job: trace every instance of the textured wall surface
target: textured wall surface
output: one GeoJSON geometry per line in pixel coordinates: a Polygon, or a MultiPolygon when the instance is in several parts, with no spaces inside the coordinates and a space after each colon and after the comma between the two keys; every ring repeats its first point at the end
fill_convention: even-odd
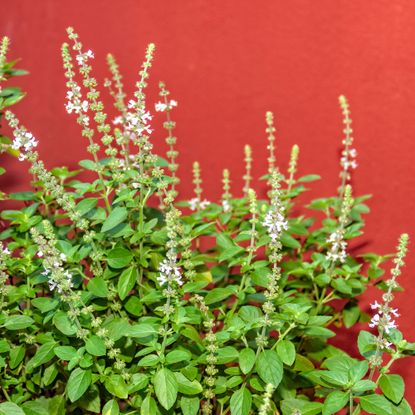
{"type": "MultiPolygon", "coordinates": [[[[338,185],[338,158],[342,133],[341,115],[336,98],[343,92],[350,100],[359,167],[354,176],[355,193],[375,195],[369,203],[372,211],[367,218],[366,234],[355,247],[362,251],[393,252],[399,233],[408,232],[413,239],[405,272],[401,280],[407,291],[397,296],[396,304],[402,315],[398,323],[408,340],[415,341],[414,308],[415,285],[413,281],[415,268],[415,160],[415,2],[411,0],[318,0],[209,1],[191,0],[173,1],[145,0],[41,0],[1,0],[0,34],[7,34],[12,40],[11,56],[22,58],[21,66],[32,73],[19,81],[29,95],[15,109],[18,116],[40,141],[40,152],[48,166],[67,165],[75,168],[77,159],[86,156],[85,143],[73,118],[64,112],[65,81],[61,67],[60,46],[65,39],[65,26],[72,25],[78,31],[84,44],[95,52],[95,75],[101,82],[107,75],[104,56],[110,51],[118,58],[128,89],[132,91],[147,42],[156,42],[157,54],[150,81],[149,104],[157,101],[157,81],[163,79],[180,105],[175,113],[181,166],[182,196],[187,197],[191,194],[190,173],[192,160],[199,160],[203,169],[206,197],[213,199],[221,194],[220,181],[222,168],[230,166],[237,195],[241,186],[243,144],[252,144],[254,151],[254,171],[259,178],[266,170],[266,142],[264,130],[264,114],[267,109],[274,110],[278,132],[278,157],[281,168],[286,168],[291,146],[296,143],[300,146],[300,173],[318,173],[324,178],[314,186],[313,196],[333,196],[338,185]]],[[[25,165],[6,160],[9,175],[0,182],[1,189],[9,190],[24,189],[28,179],[25,165]]],[[[415,359],[396,364],[397,371],[408,377],[407,398],[415,407],[415,359]]],[[[164,149],[159,116],[153,138],[157,148],[164,149]]],[[[364,297],[367,302],[381,295],[374,290],[364,297]]]]}

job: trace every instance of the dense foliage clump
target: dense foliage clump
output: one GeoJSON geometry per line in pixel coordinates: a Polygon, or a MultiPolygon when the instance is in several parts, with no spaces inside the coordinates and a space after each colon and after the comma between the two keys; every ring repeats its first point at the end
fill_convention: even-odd
{"type": "Polygon", "coordinates": [[[194,199],[179,202],[175,124],[170,115],[178,103],[171,99],[164,83],[160,83],[160,101],[155,104],[155,110],[165,115],[167,154],[165,159],[153,153],[151,115],[146,106],[145,90],[155,46],[149,45],[133,98],[127,102],[115,57],[107,56],[112,79],[105,82],[120,114],[110,123],[89,63],[95,56],[85,49],[72,29],[68,29],[70,43],[61,47],[68,90],[66,108],[79,122],[91,157],[79,163],[83,171],[89,170],[91,179],[65,168],[46,169],[36,150],[38,142],[10,111],[5,114],[15,139],[3,143],[3,148],[15,151],[33,175],[32,190],[8,195],[9,200],[22,202],[21,210],[3,210],[0,217],[8,224],[0,235],[0,414],[52,415],[93,413],[154,415],[159,414],[303,415],[365,412],[382,415],[413,413],[404,397],[404,379],[391,372],[393,361],[414,354],[415,344],[405,341],[395,322],[398,313],[391,304],[407,248],[408,236],[402,234],[390,277],[383,279],[382,263],[390,257],[369,253],[354,256],[346,249],[349,241],[361,235],[367,196],[354,197],[349,182],[351,169],[356,167],[349,108],[345,97],[339,97],[344,119],[344,134],[339,193],[334,197],[314,200],[297,216],[292,209],[307,184],[320,178],[315,175],[297,177],[298,147],[293,147],[287,173],[277,167],[273,113],[266,113],[266,128],[269,152],[268,171],[261,172],[267,197],[252,189],[252,150],[246,145],[243,197],[233,197],[229,170],[223,170],[223,196],[217,204],[204,199],[201,166],[195,162],[193,171],[194,199]],[[335,336],[333,325],[351,328],[358,322],[370,324],[357,338],[360,357],[354,357],[327,341],[335,336]],[[358,297],[374,283],[384,292],[373,306],[374,317],[362,312],[358,297]]]}

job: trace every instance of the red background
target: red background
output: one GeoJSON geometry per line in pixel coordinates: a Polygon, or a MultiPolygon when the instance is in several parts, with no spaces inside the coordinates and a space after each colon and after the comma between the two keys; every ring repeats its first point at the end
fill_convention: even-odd
{"type": "MultiPolygon", "coordinates": [[[[367,218],[365,251],[393,252],[399,233],[408,232],[414,239],[415,183],[414,140],[415,134],[415,2],[408,0],[390,0],[250,1],[211,1],[57,0],[3,0],[1,4],[0,33],[8,35],[12,41],[10,57],[22,57],[21,67],[28,69],[32,74],[17,80],[29,95],[14,109],[18,116],[40,141],[39,152],[49,166],[68,165],[74,168],[79,158],[87,158],[85,143],[73,118],[64,112],[65,81],[61,67],[60,44],[66,40],[65,27],[74,26],[84,44],[95,52],[95,75],[101,82],[107,75],[105,53],[112,52],[118,59],[127,89],[132,91],[147,43],[156,42],[156,57],[150,80],[149,103],[156,101],[158,80],[164,80],[180,104],[173,117],[177,122],[182,197],[191,196],[190,172],[192,160],[199,160],[203,169],[205,194],[211,200],[221,194],[221,169],[229,166],[234,182],[234,195],[242,188],[243,144],[251,144],[254,151],[254,172],[259,177],[266,172],[266,140],[264,130],[264,112],[275,111],[279,166],[286,168],[291,146],[296,143],[300,146],[300,174],[317,173],[324,179],[314,184],[313,197],[334,195],[338,184],[338,156],[340,148],[342,123],[336,97],[343,92],[350,100],[359,167],[354,176],[355,194],[374,194],[369,203],[372,211],[367,218]]],[[[415,267],[414,240],[410,247],[408,263],[401,281],[407,292],[397,296],[396,303],[402,315],[398,323],[408,340],[415,341],[414,304],[415,286],[411,278],[415,267]]],[[[0,183],[4,190],[26,189],[28,181],[27,165],[4,159],[9,174],[0,183]]],[[[397,371],[407,377],[407,399],[415,405],[415,359],[407,359],[395,365],[397,371]]],[[[164,135],[158,119],[153,139],[157,147],[163,149],[164,135]]],[[[381,296],[374,291],[366,300],[381,296]]]]}

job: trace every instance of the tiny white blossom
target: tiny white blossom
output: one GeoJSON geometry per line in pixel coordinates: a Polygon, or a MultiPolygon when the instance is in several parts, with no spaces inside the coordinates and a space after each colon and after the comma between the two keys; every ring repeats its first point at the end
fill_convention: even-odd
{"type": "Polygon", "coordinates": [[[223,200],[222,203],[222,207],[224,212],[229,212],[231,210],[231,206],[228,200],[223,200]]]}
{"type": "Polygon", "coordinates": [[[121,124],[123,123],[123,119],[122,116],[116,116],[118,117],[114,118],[113,123],[115,125],[121,124]]]}
{"type": "Polygon", "coordinates": [[[343,232],[339,229],[329,235],[327,241],[331,246],[329,251],[327,254],[327,259],[334,262],[340,261],[338,262],[344,263],[347,257],[346,250],[347,246],[347,242],[343,241],[343,232]]]}
{"type": "Polygon", "coordinates": [[[176,282],[179,286],[183,285],[182,277],[180,268],[178,267],[173,259],[164,259],[159,266],[159,270],[160,274],[157,278],[159,285],[162,286],[168,283],[176,282]]]}
{"type": "Polygon", "coordinates": [[[192,211],[194,211],[198,209],[204,210],[207,206],[211,204],[211,202],[205,199],[202,201],[198,198],[196,197],[189,200],[189,206],[192,211]]]}
{"type": "Polygon", "coordinates": [[[279,212],[275,209],[270,209],[267,213],[262,224],[267,229],[269,237],[270,235],[271,240],[275,242],[280,236],[283,231],[288,229],[288,223],[284,216],[279,212]]]}
{"type": "Polygon", "coordinates": [[[206,208],[207,206],[211,204],[211,202],[205,199],[204,200],[200,202],[200,209],[202,209],[202,210],[206,208]]]}
{"type": "Polygon", "coordinates": [[[382,305],[375,300],[375,302],[374,303],[370,305],[371,309],[376,310],[374,309],[379,309],[381,306],[382,305]]]}
{"type": "Polygon", "coordinates": [[[155,110],[158,112],[162,112],[166,110],[167,109],[167,105],[166,104],[161,102],[157,102],[155,105],[155,110]]]}
{"type": "Polygon", "coordinates": [[[197,208],[199,201],[199,199],[197,198],[191,198],[193,199],[189,200],[189,206],[192,211],[195,211],[197,208]]]}

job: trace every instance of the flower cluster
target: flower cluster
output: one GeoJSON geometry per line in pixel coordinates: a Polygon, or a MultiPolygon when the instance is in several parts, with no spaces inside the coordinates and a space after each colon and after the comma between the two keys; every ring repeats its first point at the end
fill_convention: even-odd
{"type": "Polygon", "coordinates": [[[9,290],[9,288],[7,284],[8,276],[6,272],[7,268],[6,262],[9,257],[11,253],[9,249],[4,247],[2,242],[0,242],[0,312],[8,311],[3,309],[6,304],[4,300],[9,290]]]}
{"type": "Polygon", "coordinates": [[[126,129],[130,134],[130,138],[133,138],[137,136],[144,134],[150,135],[153,131],[149,123],[152,119],[151,113],[144,108],[141,108],[139,104],[134,100],[130,100],[128,103],[128,109],[135,109],[135,112],[127,112],[125,115],[125,120],[124,125],[126,129]]]}
{"type": "Polygon", "coordinates": [[[159,266],[159,275],[157,278],[160,286],[167,284],[177,283],[179,286],[183,285],[182,276],[181,272],[180,267],[177,266],[175,257],[173,257],[168,259],[164,259],[159,266]]]}
{"type": "Polygon", "coordinates": [[[222,180],[223,186],[222,203],[222,207],[224,212],[230,212],[232,208],[230,201],[231,201],[232,195],[230,192],[230,174],[228,169],[224,169],[223,172],[223,176],[222,180]]]}
{"type": "Polygon", "coordinates": [[[189,206],[192,211],[199,210],[204,210],[208,206],[212,203],[211,202],[205,199],[204,200],[200,200],[200,199],[196,197],[189,200],[189,206]]]}
{"type": "Polygon", "coordinates": [[[81,66],[85,65],[88,61],[89,59],[93,59],[94,57],[94,53],[91,51],[93,50],[89,50],[83,53],[80,50],[76,56],[76,59],[79,66],[81,66]]]}
{"type": "Polygon", "coordinates": [[[216,336],[214,332],[215,321],[210,315],[208,306],[206,305],[203,297],[199,295],[195,294],[192,300],[202,313],[204,326],[207,331],[204,341],[207,352],[205,372],[207,376],[206,375],[205,381],[207,388],[204,392],[204,396],[206,400],[203,405],[202,410],[203,415],[212,415],[214,407],[211,402],[215,397],[215,392],[216,376],[219,370],[216,368],[217,360],[217,352],[218,348],[216,336]]]}
{"type": "Polygon", "coordinates": [[[345,136],[342,142],[344,146],[341,157],[340,162],[342,169],[340,173],[340,177],[342,180],[342,188],[344,188],[345,184],[350,178],[350,169],[356,169],[357,163],[355,159],[357,155],[356,149],[351,148],[353,143],[353,139],[352,135],[353,131],[351,127],[352,121],[350,117],[350,112],[349,105],[346,98],[342,94],[339,98],[340,107],[341,107],[343,115],[343,123],[345,127],[343,131],[345,136]]]}
{"type": "Polygon", "coordinates": [[[397,309],[390,306],[391,303],[394,298],[393,290],[399,287],[396,280],[401,273],[401,269],[404,264],[404,259],[406,255],[409,238],[407,234],[402,234],[400,237],[396,256],[393,261],[395,265],[391,272],[391,277],[385,282],[388,288],[387,292],[384,293],[382,297],[383,303],[379,303],[376,301],[371,305],[371,309],[377,311],[372,318],[369,327],[373,328],[377,327],[379,332],[376,340],[377,350],[371,362],[373,368],[381,364],[380,349],[389,349],[392,344],[385,339],[384,334],[390,334],[390,331],[397,328],[397,325],[394,319],[400,316],[397,309]]]}
{"type": "Polygon", "coordinates": [[[38,145],[38,141],[35,138],[32,133],[29,132],[22,129],[16,129],[13,131],[14,139],[12,144],[12,148],[20,151],[19,157],[18,157],[21,162],[27,158],[27,153],[32,151],[38,145]]]}
{"type": "MultiPolygon", "coordinates": [[[[0,46],[0,68],[1,70],[6,61],[6,55],[8,50],[9,44],[9,38],[6,36],[4,36],[1,41],[0,46]]],[[[0,82],[6,79],[0,71],[0,82]]],[[[0,93],[2,90],[1,84],[0,83],[0,93]]]]}
{"type": "Polygon", "coordinates": [[[176,100],[171,100],[167,102],[162,102],[160,101],[155,104],[155,110],[158,112],[163,112],[167,110],[168,111],[174,107],[177,107],[178,104],[176,100]]]}
{"type": "MultiPolygon", "coordinates": [[[[65,107],[68,114],[74,113],[77,114],[83,113],[87,113],[89,108],[89,104],[87,100],[82,100],[81,89],[79,85],[74,82],[71,88],[67,93],[66,97],[68,101],[65,107]]],[[[89,125],[87,121],[84,121],[85,125],[89,125]]]]}
{"type": "Polygon", "coordinates": [[[330,247],[326,255],[327,260],[331,262],[332,266],[338,262],[343,263],[346,261],[347,255],[346,248],[347,250],[347,243],[344,239],[345,229],[348,223],[350,213],[353,203],[352,193],[351,195],[352,190],[350,185],[346,185],[345,188],[343,198],[341,202],[340,215],[338,220],[339,224],[338,228],[333,232],[329,236],[326,242],[328,243],[330,247]]]}
{"type": "Polygon", "coordinates": [[[374,328],[378,326],[382,326],[384,331],[389,334],[391,329],[396,329],[397,327],[395,320],[392,319],[392,314],[395,318],[400,316],[397,309],[390,308],[386,304],[382,305],[375,301],[375,303],[371,304],[371,310],[378,310],[376,314],[372,318],[369,327],[374,328]]]}
{"type": "Polygon", "coordinates": [[[279,209],[278,207],[274,207],[268,211],[262,223],[267,230],[270,237],[272,241],[277,241],[283,231],[288,229],[288,223],[286,219],[279,209]]]}
{"type": "Polygon", "coordinates": [[[330,249],[327,254],[327,260],[334,262],[340,261],[338,262],[344,263],[346,259],[347,255],[346,251],[347,247],[347,243],[344,239],[344,233],[343,229],[338,229],[332,233],[331,233],[327,241],[330,245],[330,249]]]}
{"type": "Polygon", "coordinates": [[[44,220],[43,224],[45,236],[40,233],[34,228],[32,228],[32,236],[39,248],[37,255],[40,259],[41,257],[44,270],[41,274],[48,278],[49,287],[51,291],[56,290],[64,299],[69,299],[74,296],[72,291],[73,285],[73,277],[69,270],[65,270],[63,265],[66,258],[66,256],[55,249],[54,242],[55,242],[53,232],[48,222],[44,220]]]}

